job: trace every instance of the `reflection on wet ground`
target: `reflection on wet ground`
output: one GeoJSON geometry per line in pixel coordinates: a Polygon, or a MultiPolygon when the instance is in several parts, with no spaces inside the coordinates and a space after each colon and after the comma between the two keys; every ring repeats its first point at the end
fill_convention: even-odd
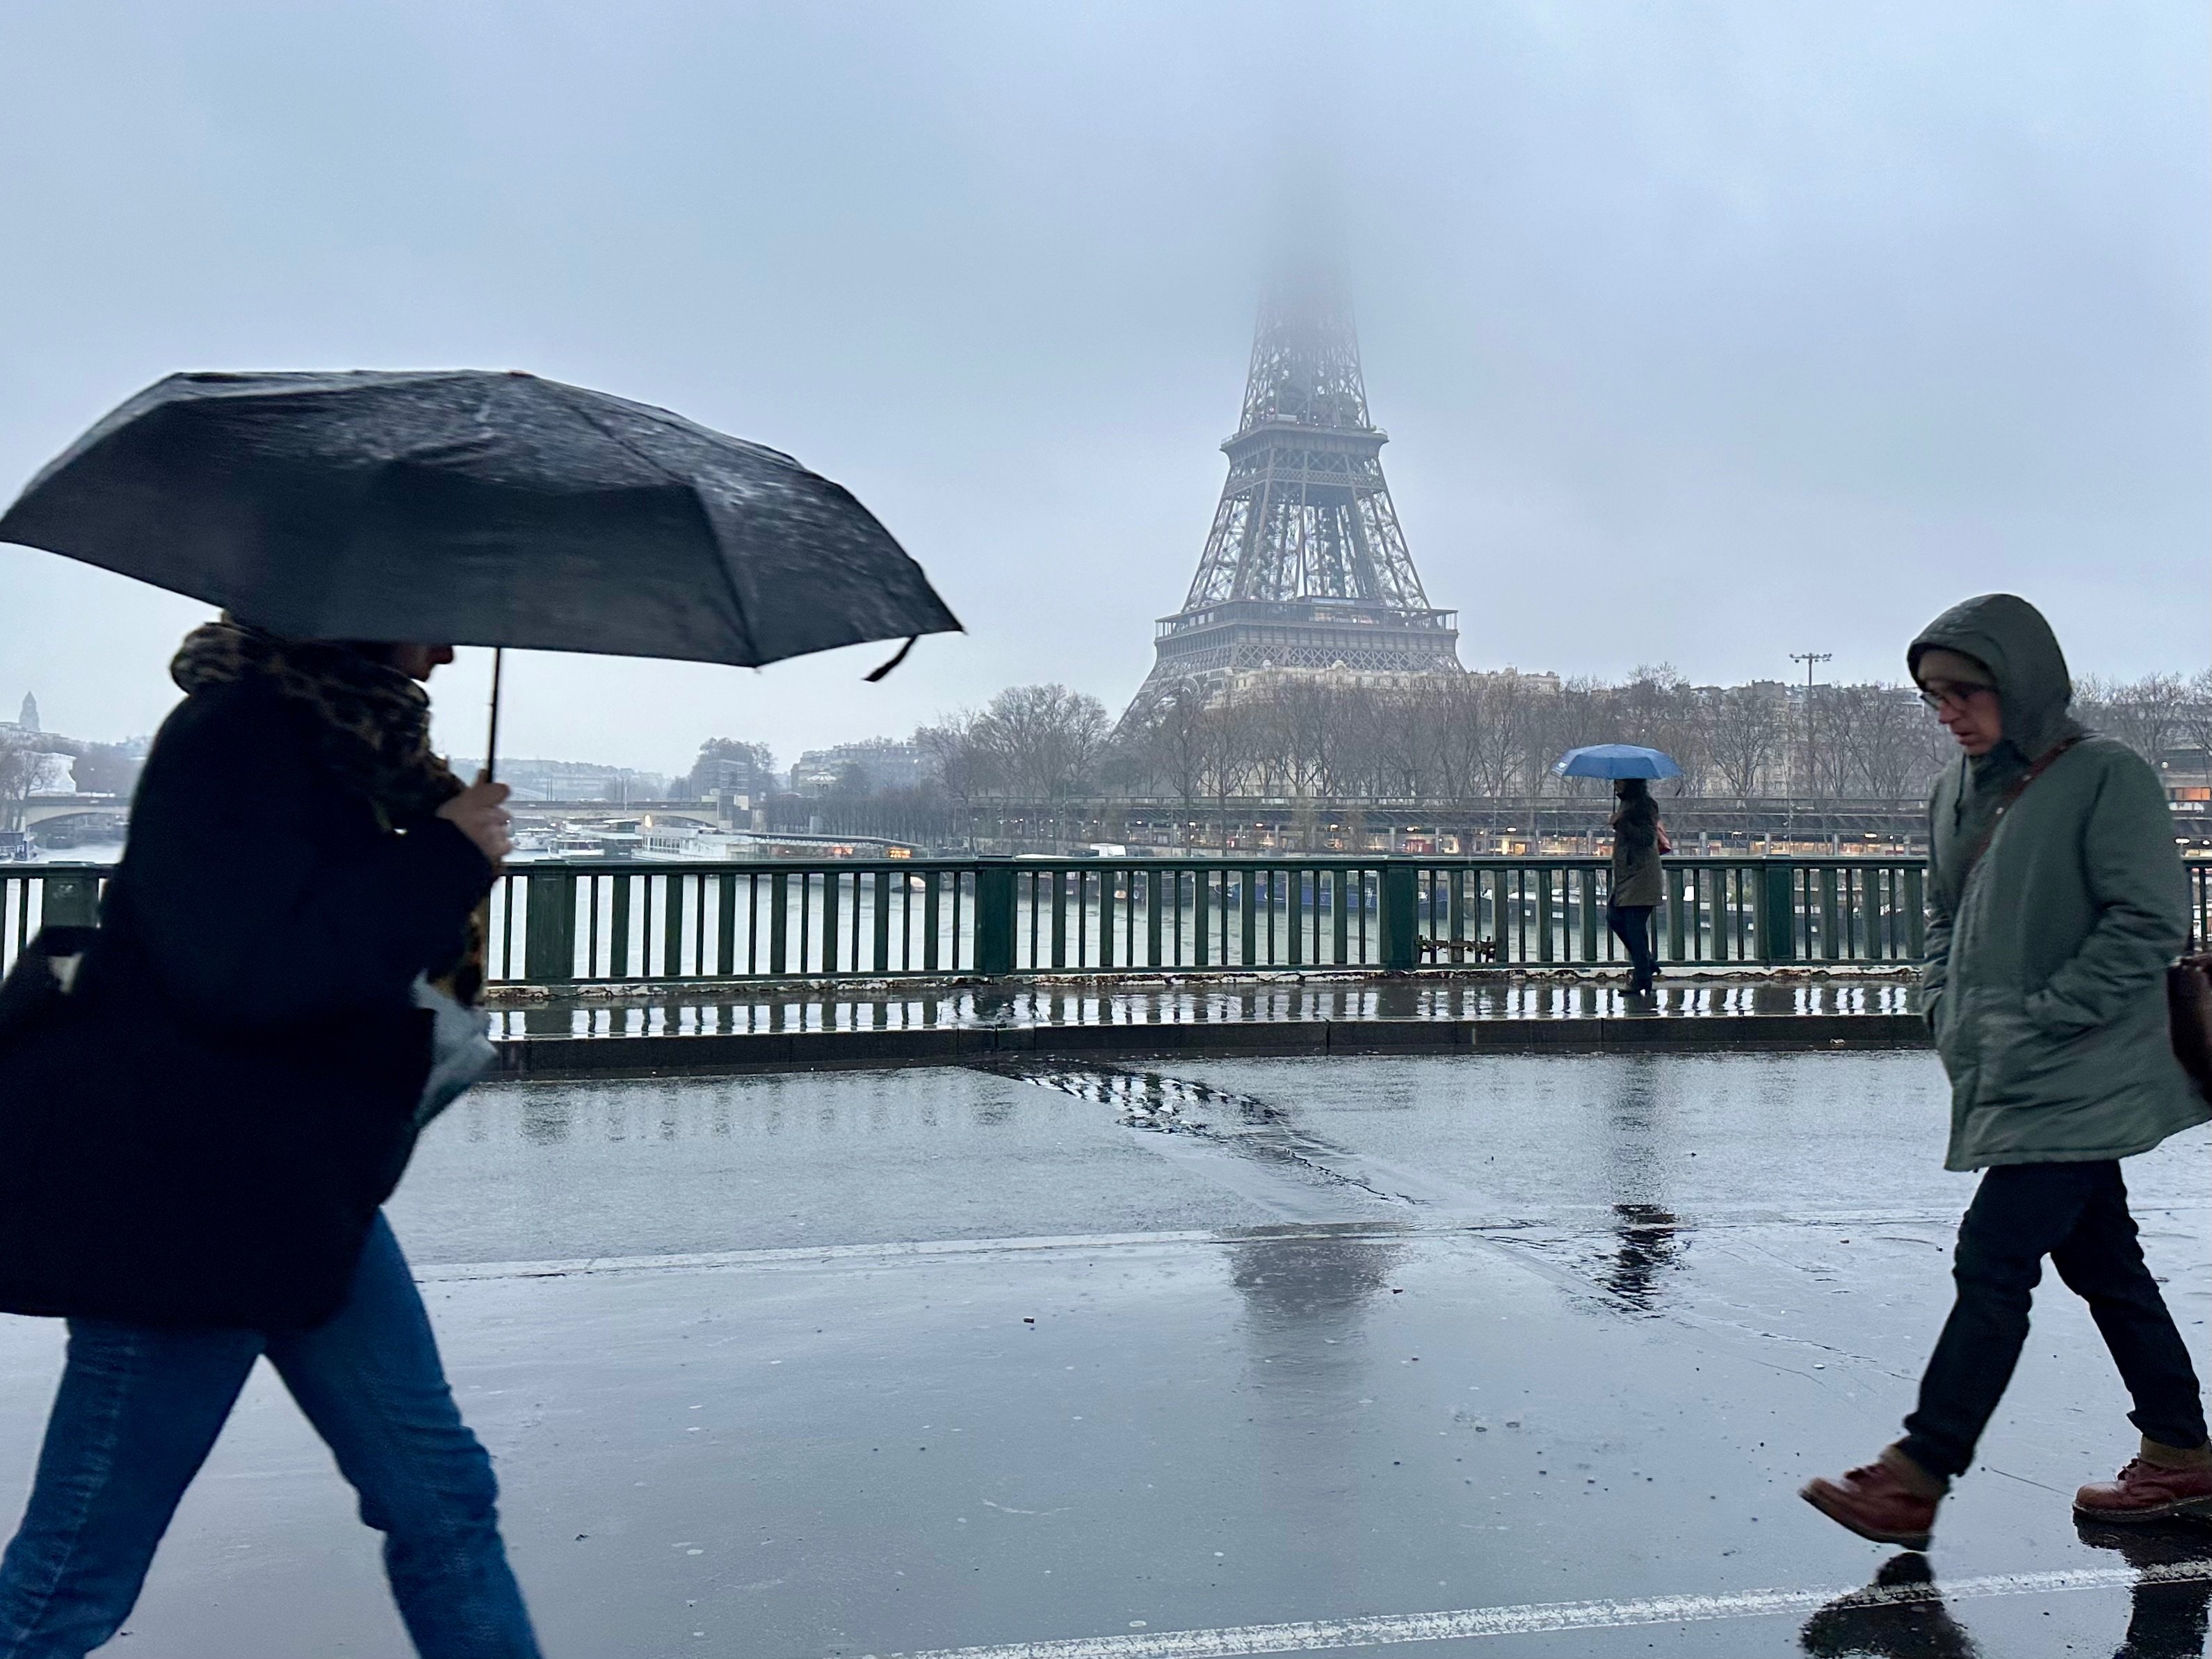
{"type": "Polygon", "coordinates": [[[1615,1231],[1620,1242],[1615,1264],[1605,1281],[1608,1289],[1625,1304],[1641,1311],[1653,1307],[1658,1275],[1678,1258],[1681,1249],[1680,1224],[1674,1213],[1650,1204],[1616,1204],[1615,1231]]]}
{"type": "Polygon", "coordinates": [[[2119,1527],[2080,1522],[2075,1528],[2080,1540],[2093,1548],[2114,1553],[2138,1571],[2131,1593],[2129,1626],[2114,1659],[2198,1659],[2204,1652],[2209,1625],[2212,1625],[2212,1581],[2200,1573],[2212,1560],[2212,1525],[2184,1521],[2141,1527],[2119,1527]]]}
{"type": "Polygon", "coordinates": [[[1885,1562],[1866,1589],[1839,1598],[1818,1610],[1805,1624],[1799,1638],[1806,1653],[1822,1659],[1979,1659],[1981,1650],[1944,1605],[1927,1556],[1908,1552],[1885,1562]]]}
{"type": "MultiPolygon", "coordinates": [[[[1996,1654],[1976,1640],[1966,1620],[1953,1612],[1928,1555],[1908,1552],[1889,1559],[1866,1588],[1833,1600],[1814,1613],[1800,1631],[1800,1647],[1816,1659],[1981,1659],[1996,1654]]],[[[2136,1570],[2130,1592],[2128,1626],[2112,1659],[2202,1659],[2212,1608],[2212,1525],[2185,1520],[2138,1526],[2076,1525],[2081,1541],[2094,1549],[2114,1552],[2136,1570]]],[[[2005,1593],[2014,1586],[1972,1582],[1963,1587],[1970,1596],[2005,1593]]]]}
{"type": "Polygon", "coordinates": [[[1562,982],[1536,978],[1416,978],[1388,981],[1173,981],[994,988],[879,988],[864,995],[785,988],[753,993],[663,987],[608,999],[564,998],[541,1006],[500,1008],[494,1014],[495,1037],[775,1033],[1084,1024],[1157,1025],[1369,1020],[1571,1019],[1624,1017],[1705,1018],[1751,1014],[1902,1014],[1917,1007],[1915,987],[1875,979],[1665,982],[1651,997],[1631,998],[1619,983],[1599,983],[1566,969],[1562,982]]]}

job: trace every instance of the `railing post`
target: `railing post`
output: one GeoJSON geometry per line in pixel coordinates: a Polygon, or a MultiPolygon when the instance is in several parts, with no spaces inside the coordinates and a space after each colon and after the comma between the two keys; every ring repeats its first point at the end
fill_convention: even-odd
{"type": "Polygon", "coordinates": [[[662,977],[673,979],[680,976],[683,945],[684,896],[685,889],[694,884],[682,875],[673,873],[660,879],[663,891],[663,961],[662,977]]]}
{"type": "Polygon", "coordinates": [[[1016,871],[1012,863],[993,860],[980,864],[975,875],[975,970],[983,976],[1002,976],[1014,972],[1016,951],[1016,871]]]}
{"type": "Polygon", "coordinates": [[[575,872],[567,870],[532,870],[526,878],[527,910],[525,941],[524,979],[536,984],[568,983],[574,978],[575,872]]]}
{"type": "Polygon", "coordinates": [[[95,927],[99,924],[100,875],[88,871],[48,873],[42,878],[42,926],[95,927]]]}
{"type": "Polygon", "coordinates": [[[1538,867],[1534,872],[1536,890],[1535,910],[1538,930],[1537,962],[1549,964],[1554,958],[1552,870],[1548,866],[1538,867]]]}
{"type": "Polygon", "coordinates": [[[1765,965],[1786,964],[1796,960],[1794,866],[1789,858],[1770,858],[1763,862],[1755,915],[1759,961],[1765,965]]]}
{"type": "Polygon", "coordinates": [[[715,975],[720,977],[730,977],[734,973],[738,877],[726,869],[715,878],[717,901],[717,939],[715,975]]]}
{"type": "Polygon", "coordinates": [[[629,976],[629,925],[632,906],[633,878],[623,872],[611,876],[609,977],[618,981],[629,976]]]}
{"type": "Polygon", "coordinates": [[[1381,871],[1380,935],[1381,967],[1387,972],[1412,971],[1418,961],[1417,871],[1413,863],[1393,859],[1384,863],[1381,871]]]}

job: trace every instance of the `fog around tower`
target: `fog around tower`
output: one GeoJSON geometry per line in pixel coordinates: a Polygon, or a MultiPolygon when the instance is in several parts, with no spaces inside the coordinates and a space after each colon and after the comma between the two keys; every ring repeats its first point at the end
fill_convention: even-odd
{"type": "MultiPolygon", "coordinates": [[[[1462,4],[748,7],[720,4],[117,3],[26,0],[0,11],[0,493],[128,392],[177,368],[517,366],[654,402],[787,451],[854,489],[920,558],[970,634],[927,641],[880,686],[860,678],[889,649],[860,649],[761,672],[537,657],[511,665],[510,749],[679,770],[708,736],[765,738],[782,753],[910,727],[1012,684],[1057,680],[1120,708],[1152,665],[1153,623],[1182,603],[1221,490],[1261,291],[1287,258],[1327,246],[1346,271],[1392,495],[1431,604],[1457,610],[1463,663],[1613,676],[1664,659],[1699,683],[1788,677],[1790,651],[1832,652],[1838,681],[1897,677],[1912,630],[1966,592],[2011,587],[2046,608],[2085,672],[2195,672],[2212,653],[2212,416],[2206,381],[2212,194],[2205,15],[2195,7],[1462,4]]],[[[163,665],[198,609],[38,552],[0,547],[0,709],[34,691],[46,727],[95,740],[149,731],[173,698],[163,665]]],[[[472,753],[481,661],[439,679],[442,735],[472,753]]]]}

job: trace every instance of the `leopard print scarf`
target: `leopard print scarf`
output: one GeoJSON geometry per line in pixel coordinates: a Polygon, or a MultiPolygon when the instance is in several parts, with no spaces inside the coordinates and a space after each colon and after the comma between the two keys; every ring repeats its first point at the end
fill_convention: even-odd
{"type": "MultiPolygon", "coordinates": [[[[465,785],[429,745],[429,699],[422,684],[349,643],[283,637],[238,622],[227,615],[188,634],[171,665],[172,679],[188,695],[216,686],[249,681],[263,684],[307,715],[318,760],[347,788],[367,800],[387,826],[428,818],[465,785]]],[[[450,963],[432,976],[465,1003],[474,1004],[483,985],[482,916],[472,916],[465,944],[450,963]]]]}

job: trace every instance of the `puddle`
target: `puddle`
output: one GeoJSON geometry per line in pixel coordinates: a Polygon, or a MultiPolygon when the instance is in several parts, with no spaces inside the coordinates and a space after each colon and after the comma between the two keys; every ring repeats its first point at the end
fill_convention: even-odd
{"type": "Polygon", "coordinates": [[[994,1061],[974,1068],[1051,1089],[1114,1109],[1122,1126],[1148,1133],[1183,1136],[1218,1147],[1309,1182],[1314,1176],[1397,1207],[1415,1204],[1418,1200],[1381,1185],[1358,1170],[1360,1155],[1297,1127],[1286,1110],[1267,1101],[1151,1070],[1130,1070],[1066,1061],[994,1061]]]}

